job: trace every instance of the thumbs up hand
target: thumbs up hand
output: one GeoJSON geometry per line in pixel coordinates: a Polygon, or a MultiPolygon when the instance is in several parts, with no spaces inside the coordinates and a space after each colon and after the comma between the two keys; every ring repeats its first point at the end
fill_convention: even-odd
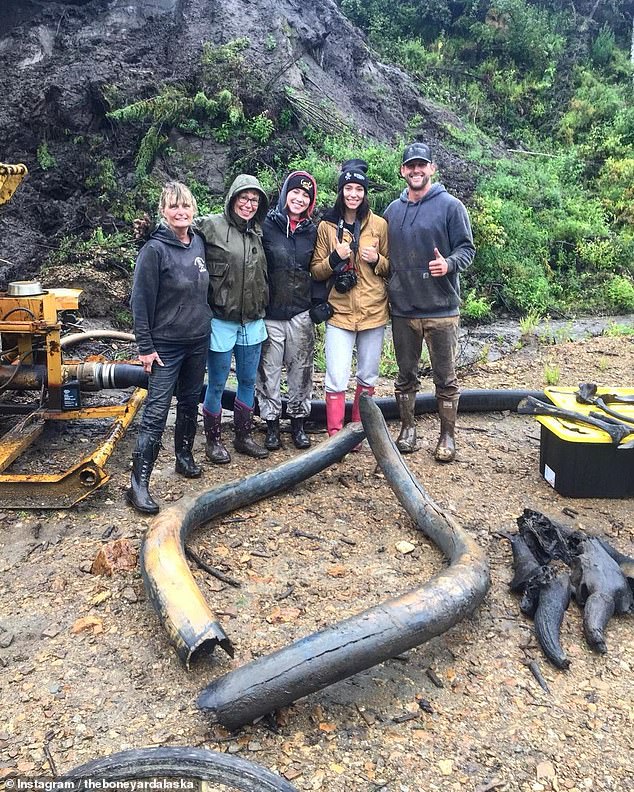
{"type": "Polygon", "coordinates": [[[379,254],[378,250],[379,240],[377,239],[373,239],[372,244],[361,249],[361,256],[362,260],[372,265],[377,263],[379,258],[379,254]]]}
{"type": "Polygon", "coordinates": [[[434,247],[434,258],[429,263],[429,272],[432,277],[440,277],[446,275],[448,271],[448,264],[446,259],[442,255],[436,247],[434,247]]]}

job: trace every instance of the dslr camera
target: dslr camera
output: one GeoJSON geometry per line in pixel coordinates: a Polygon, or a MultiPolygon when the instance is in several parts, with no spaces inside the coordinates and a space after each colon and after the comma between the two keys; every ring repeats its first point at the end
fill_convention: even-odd
{"type": "Polygon", "coordinates": [[[357,285],[357,275],[353,268],[337,275],[334,282],[334,287],[337,292],[343,294],[349,291],[357,285]]]}

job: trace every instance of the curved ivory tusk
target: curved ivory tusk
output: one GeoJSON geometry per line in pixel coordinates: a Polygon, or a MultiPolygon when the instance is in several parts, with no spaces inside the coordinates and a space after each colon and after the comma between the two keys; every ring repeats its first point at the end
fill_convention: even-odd
{"type": "Polygon", "coordinates": [[[339,460],[363,440],[365,434],[360,424],[354,423],[313,449],[279,466],[221,486],[195,497],[182,499],[174,506],[161,512],[152,522],[143,540],[140,557],[142,575],[149,598],[179,655],[188,668],[193,655],[212,649],[218,644],[233,657],[233,648],[229,639],[213,614],[198,588],[185,559],[184,550],[185,540],[192,530],[216,517],[287,489],[318,473],[339,460]]]}
{"type": "Polygon", "coordinates": [[[489,568],[485,553],[463,529],[434,503],[406,466],[388,432],[380,411],[370,398],[361,396],[361,413],[364,427],[373,452],[398,499],[418,528],[442,550],[451,563],[420,587],[299,640],[273,653],[242,666],[211,683],[198,697],[198,706],[211,712],[213,720],[230,729],[236,729],[271,711],[419,645],[444,632],[474,610],[483,599],[490,585],[489,568]]]}

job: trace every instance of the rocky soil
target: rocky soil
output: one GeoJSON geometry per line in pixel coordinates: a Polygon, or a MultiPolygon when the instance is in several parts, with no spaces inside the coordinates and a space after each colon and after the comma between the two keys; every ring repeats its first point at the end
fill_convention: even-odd
{"type": "MultiPolygon", "coordinates": [[[[101,546],[123,537],[137,550],[148,523],[124,504],[134,426],[109,460],[110,483],[69,511],[3,511],[0,515],[0,712],[0,776],[60,773],[85,761],[129,747],[190,744],[241,755],[281,773],[300,790],[413,792],[443,790],[538,792],[542,790],[632,790],[634,774],[632,674],[634,667],[634,617],[614,618],[608,630],[608,654],[597,656],[585,645],[578,608],[571,604],[562,628],[562,642],[572,663],[567,673],[551,668],[536,644],[531,623],[519,611],[517,598],[507,590],[512,575],[509,546],[496,532],[514,529],[516,518],[528,507],[592,533],[605,534],[621,551],[634,553],[632,499],[572,499],[559,496],[538,474],[539,428],[534,419],[509,413],[464,414],[458,431],[459,453],[455,464],[441,467],[430,458],[437,429],[433,415],[417,419],[423,447],[406,461],[430,494],[487,549],[493,582],[486,600],[473,616],[425,645],[298,702],[263,721],[230,735],[194,707],[197,694],[213,679],[237,665],[400,592],[415,588],[444,563],[438,551],[415,531],[366,449],[292,490],[213,522],[190,538],[191,546],[242,585],[235,590],[194,567],[195,578],[237,649],[233,662],[220,651],[184,670],[146,599],[137,564],[110,577],[89,572],[101,546]],[[543,691],[525,664],[535,659],[551,692],[543,691]],[[415,547],[410,553],[396,548],[403,539],[415,547]]],[[[559,367],[561,386],[590,380],[607,385],[632,384],[633,339],[601,337],[577,342],[528,345],[493,362],[475,364],[461,374],[464,388],[543,388],[545,368],[559,367]]],[[[177,499],[292,458],[291,444],[260,463],[235,455],[231,465],[218,469],[206,463],[203,479],[189,482],[174,475],[170,428],[151,483],[164,508],[177,499]]],[[[79,454],[86,446],[76,437],[68,449],[79,454]]],[[[390,394],[390,382],[384,381],[378,391],[390,394]]],[[[313,442],[322,442],[324,433],[314,431],[313,442]]]]}

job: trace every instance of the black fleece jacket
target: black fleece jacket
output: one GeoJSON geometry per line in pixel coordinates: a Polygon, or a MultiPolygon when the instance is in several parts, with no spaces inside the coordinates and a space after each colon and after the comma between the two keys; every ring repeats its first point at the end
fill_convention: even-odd
{"type": "MultiPolygon", "coordinates": [[[[315,243],[317,230],[315,225],[310,218],[314,205],[314,197],[305,215],[291,232],[290,221],[285,208],[288,190],[288,176],[279,195],[278,205],[269,212],[263,224],[263,244],[267,262],[270,298],[265,317],[274,320],[287,320],[311,308],[311,287],[310,264],[315,243]]],[[[313,182],[313,194],[316,195],[316,185],[312,176],[304,172],[298,172],[313,182]]]]}
{"type": "Polygon", "coordinates": [[[162,224],[157,227],[139,253],[136,261],[131,299],[135,335],[140,355],[147,355],[155,351],[155,342],[190,343],[209,335],[210,329],[211,310],[207,302],[209,278],[205,260],[204,241],[198,233],[190,232],[190,244],[181,243],[170,228],[162,224]]]}

